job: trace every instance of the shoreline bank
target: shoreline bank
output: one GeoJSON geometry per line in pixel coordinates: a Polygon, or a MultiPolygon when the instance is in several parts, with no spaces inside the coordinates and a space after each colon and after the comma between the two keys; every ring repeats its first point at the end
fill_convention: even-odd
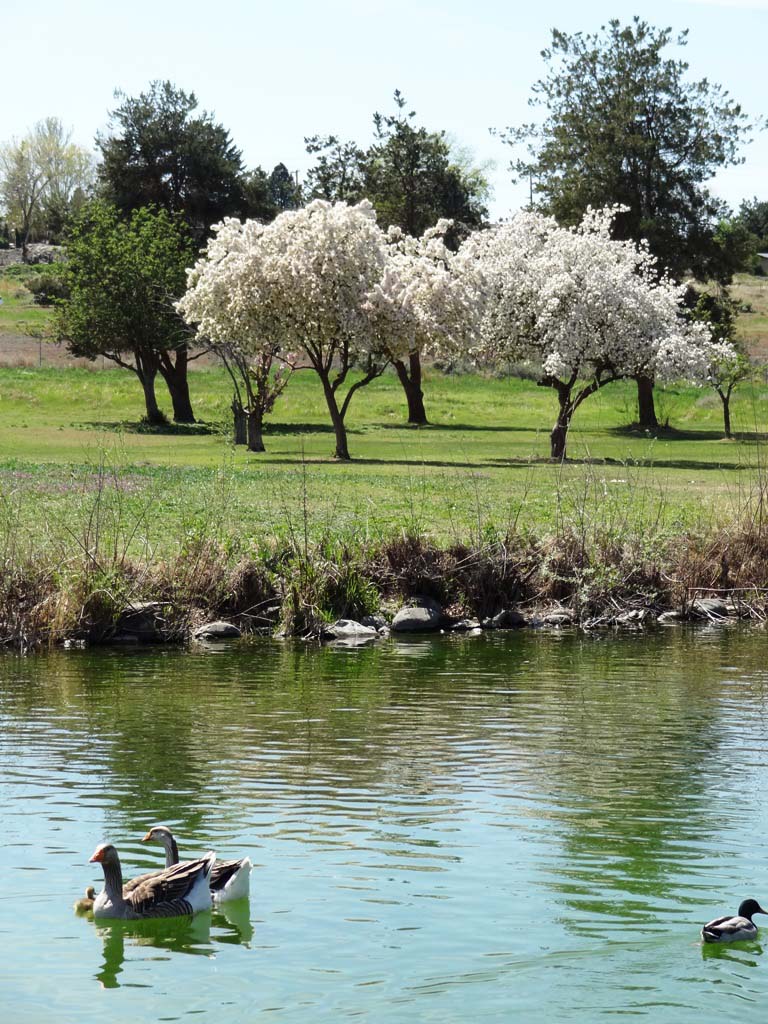
{"type": "Polygon", "coordinates": [[[754,524],[705,538],[700,537],[586,536],[567,531],[549,537],[515,536],[479,547],[460,545],[441,546],[425,537],[399,536],[375,543],[353,545],[341,542],[265,544],[254,557],[238,557],[218,542],[200,541],[185,545],[176,558],[156,562],[82,549],[54,562],[48,554],[19,556],[7,551],[0,567],[0,646],[26,652],[52,646],[186,643],[196,638],[225,639],[254,634],[297,638],[311,641],[376,639],[380,635],[572,627],[588,633],[603,629],[644,629],[673,622],[765,621],[768,616],[768,537],[754,524]]]}

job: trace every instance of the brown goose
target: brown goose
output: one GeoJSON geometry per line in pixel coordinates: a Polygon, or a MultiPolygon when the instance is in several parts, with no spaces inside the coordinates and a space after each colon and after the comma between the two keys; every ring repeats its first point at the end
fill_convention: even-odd
{"type": "MultiPolygon", "coordinates": [[[[250,876],[252,865],[249,857],[236,860],[217,860],[214,865],[210,882],[211,894],[214,904],[249,896],[250,876]]],[[[151,828],[143,837],[142,842],[154,842],[164,846],[166,855],[166,869],[179,862],[179,853],[176,841],[170,829],[166,826],[159,825],[151,828]]]]}
{"type": "Polygon", "coordinates": [[[113,918],[129,920],[190,915],[211,907],[209,884],[216,855],[211,851],[201,858],[178,864],[167,870],[142,876],[135,880],[132,888],[126,892],[123,887],[122,873],[118,853],[112,844],[105,843],[98,846],[90,860],[102,865],[106,885],[94,902],[93,913],[96,918],[113,918]]]}

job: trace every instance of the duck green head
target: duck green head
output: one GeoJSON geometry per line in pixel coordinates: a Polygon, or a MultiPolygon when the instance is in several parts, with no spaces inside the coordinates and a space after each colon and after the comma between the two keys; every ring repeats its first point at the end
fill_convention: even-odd
{"type": "Polygon", "coordinates": [[[764,910],[756,900],[750,898],[743,901],[740,905],[738,911],[739,916],[741,916],[751,920],[753,915],[757,913],[764,914],[768,914],[768,911],[764,910]]]}

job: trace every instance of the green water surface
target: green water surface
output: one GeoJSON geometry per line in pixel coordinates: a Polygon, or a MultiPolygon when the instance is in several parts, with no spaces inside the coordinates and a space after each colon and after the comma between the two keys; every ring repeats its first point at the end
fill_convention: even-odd
{"type": "Polygon", "coordinates": [[[0,1005],[13,1023],[175,1021],[384,1022],[593,1021],[616,1015],[642,1016],[656,1022],[761,1019],[768,996],[768,957],[761,942],[703,948],[698,927],[750,895],[768,902],[768,750],[766,633],[759,627],[684,631],[673,627],[650,637],[525,633],[379,642],[375,647],[310,649],[267,640],[243,647],[178,650],[69,651],[0,659],[0,1005]],[[250,899],[195,918],[137,924],[99,923],[74,914],[71,904],[100,873],[87,859],[104,838],[116,843],[128,875],[161,863],[161,850],[137,841],[153,822],[174,826],[184,855],[214,847],[221,857],[249,855],[254,863],[250,899]]]}

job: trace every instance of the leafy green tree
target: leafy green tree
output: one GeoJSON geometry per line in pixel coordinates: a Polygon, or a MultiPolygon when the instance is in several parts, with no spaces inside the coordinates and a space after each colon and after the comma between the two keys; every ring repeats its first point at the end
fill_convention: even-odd
{"type": "Polygon", "coordinates": [[[194,422],[187,377],[189,331],[173,305],[186,289],[186,268],[193,262],[193,246],[183,220],[162,209],[138,208],[125,220],[116,208],[101,200],[88,203],[72,226],[68,243],[64,277],[70,296],[57,307],[55,318],[56,334],[74,355],[94,359],[101,355],[135,374],[143,386],[147,420],[155,425],[165,421],[155,396],[155,379],[159,372],[168,386],[173,405],[175,421],[194,422]]]}
{"type": "Polygon", "coordinates": [[[268,197],[275,211],[275,215],[286,210],[298,209],[302,204],[302,190],[297,180],[282,162],[275,166],[268,179],[268,197]]]}
{"type": "Polygon", "coordinates": [[[152,81],[148,91],[131,98],[118,91],[115,95],[122,102],[110,115],[110,132],[99,134],[96,141],[103,159],[98,172],[103,196],[125,214],[143,206],[152,205],[183,215],[196,242],[202,242],[212,224],[229,215],[242,216],[247,212],[241,154],[233,143],[227,130],[207,112],[198,112],[198,101],[194,93],[188,93],[167,81],[152,81]]]}
{"type": "Polygon", "coordinates": [[[353,204],[363,199],[366,189],[366,152],[353,142],[342,142],[337,136],[331,135],[324,137],[315,135],[304,139],[306,149],[309,154],[318,154],[316,165],[307,172],[305,183],[305,190],[309,199],[319,198],[330,202],[341,201],[353,204]]]}
{"type": "MultiPolygon", "coordinates": [[[[366,197],[376,209],[378,222],[384,229],[394,225],[413,237],[420,236],[442,218],[453,219],[454,225],[446,240],[455,249],[463,237],[486,221],[489,187],[482,170],[473,166],[464,151],[456,151],[443,131],[434,132],[415,124],[416,111],[406,111],[406,99],[396,90],[394,94],[395,111],[387,116],[376,112],[373,117],[374,139],[366,150],[351,142],[341,142],[337,136],[304,138],[307,152],[319,155],[314,167],[308,172],[306,186],[309,197],[352,203],[366,197]]],[[[407,359],[394,359],[393,364],[406,395],[409,423],[427,424],[422,385],[421,354],[415,350],[407,359]]]]}
{"type": "Polygon", "coordinates": [[[366,196],[375,206],[382,227],[397,226],[412,236],[419,236],[441,218],[449,218],[469,228],[479,227],[487,217],[486,202],[489,187],[480,174],[471,178],[452,158],[450,144],[444,132],[431,132],[414,124],[415,111],[405,112],[406,101],[397,89],[394,95],[396,110],[390,115],[374,114],[375,141],[366,154],[366,196]]]}
{"type": "Polygon", "coordinates": [[[708,372],[708,380],[722,402],[724,429],[724,434],[727,439],[733,438],[731,420],[730,402],[734,390],[740,384],[755,380],[759,370],[749,357],[736,335],[737,305],[724,288],[701,291],[689,285],[686,297],[686,302],[692,320],[706,324],[715,343],[712,348],[713,355],[708,372]]]}
{"type": "Polygon", "coordinates": [[[27,248],[33,230],[56,235],[71,212],[77,196],[82,196],[93,180],[93,159],[91,154],[71,141],[71,134],[57,117],[49,117],[37,123],[22,140],[14,140],[0,147],[0,200],[10,220],[22,238],[23,260],[27,260],[27,248]]]}
{"type": "MultiPolygon", "coordinates": [[[[748,229],[739,216],[721,219],[714,232],[714,244],[708,261],[709,273],[704,279],[715,282],[730,281],[734,272],[742,271],[749,272],[754,268],[758,249],[758,239],[748,229]]],[[[720,288],[727,288],[724,283],[720,288]]]]}
{"type": "Polygon", "coordinates": [[[242,181],[245,209],[245,216],[263,222],[270,222],[280,212],[273,199],[270,188],[270,176],[262,167],[258,166],[245,172],[242,181]]]}
{"type": "Polygon", "coordinates": [[[762,252],[768,251],[768,202],[759,200],[755,197],[751,200],[743,201],[739,209],[737,220],[756,240],[756,250],[762,252]]]}
{"type": "MultiPolygon", "coordinates": [[[[727,283],[734,269],[722,261],[715,232],[726,210],[704,185],[720,168],[740,162],[739,149],[753,127],[739,105],[718,84],[689,80],[687,62],[664,55],[669,45],[685,46],[688,32],[674,36],[671,28],[655,29],[637,17],[627,26],[614,19],[591,36],[553,31],[551,45],[541,53],[547,66],[547,75],[534,84],[530,105],[545,108],[544,121],[507,129],[501,136],[512,145],[528,143],[528,156],[512,164],[518,175],[529,178],[539,207],[565,225],[577,225],[588,206],[624,205],[627,209],[616,219],[615,236],[636,241],[646,239],[661,268],[680,280],[689,273],[704,280],[716,269],[720,283],[727,283]]],[[[652,381],[638,378],[641,426],[657,426],[653,404],[652,381]]]]}

